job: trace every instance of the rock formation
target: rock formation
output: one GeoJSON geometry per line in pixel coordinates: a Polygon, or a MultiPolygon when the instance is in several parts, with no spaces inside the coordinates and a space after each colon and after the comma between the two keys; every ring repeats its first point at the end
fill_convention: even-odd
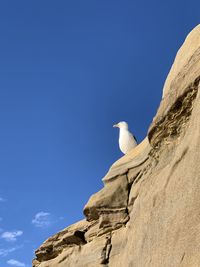
{"type": "Polygon", "coordinates": [[[98,267],[103,266],[118,267],[200,267],[200,148],[200,86],[200,24],[189,34],[176,57],[165,84],[161,104],[144,141],[129,153],[112,165],[107,175],[103,178],[104,188],[90,198],[84,209],[86,219],[66,228],[45,241],[36,252],[36,257],[33,261],[33,267],[98,267]]]}

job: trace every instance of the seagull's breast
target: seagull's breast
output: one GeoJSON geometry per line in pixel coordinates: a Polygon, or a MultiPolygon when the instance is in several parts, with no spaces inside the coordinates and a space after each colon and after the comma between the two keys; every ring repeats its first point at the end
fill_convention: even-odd
{"type": "Polygon", "coordinates": [[[137,143],[135,139],[131,133],[127,130],[123,129],[120,129],[119,142],[119,146],[121,151],[125,154],[138,145],[137,144],[137,143]]]}

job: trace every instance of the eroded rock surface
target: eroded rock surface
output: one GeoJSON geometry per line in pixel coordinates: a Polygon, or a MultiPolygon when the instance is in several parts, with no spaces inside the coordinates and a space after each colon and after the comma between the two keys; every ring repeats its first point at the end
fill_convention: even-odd
{"type": "Polygon", "coordinates": [[[86,219],[68,227],[45,241],[36,252],[36,257],[33,263],[33,267],[95,267],[99,266],[118,267],[200,267],[200,261],[200,146],[200,31],[200,26],[197,26],[189,35],[179,51],[165,84],[163,98],[157,113],[149,129],[147,138],[133,150],[113,164],[107,174],[103,179],[104,188],[92,196],[84,208],[86,219]]]}

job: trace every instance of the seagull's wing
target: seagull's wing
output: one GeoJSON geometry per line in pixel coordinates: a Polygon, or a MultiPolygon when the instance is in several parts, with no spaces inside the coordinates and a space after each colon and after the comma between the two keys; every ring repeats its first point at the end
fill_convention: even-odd
{"type": "Polygon", "coordinates": [[[137,144],[137,140],[135,136],[130,132],[129,131],[129,136],[131,140],[135,143],[136,142],[137,144]]]}
{"type": "Polygon", "coordinates": [[[132,135],[136,142],[138,143],[137,138],[136,139],[135,135],[132,135]]]}

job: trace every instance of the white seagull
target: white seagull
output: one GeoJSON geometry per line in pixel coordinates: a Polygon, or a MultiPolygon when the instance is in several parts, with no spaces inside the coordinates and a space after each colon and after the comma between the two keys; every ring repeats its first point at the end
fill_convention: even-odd
{"type": "Polygon", "coordinates": [[[131,134],[128,129],[128,124],[125,122],[123,121],[118,123],[112,126],[115,127],[119,128],[119,146],[121,151],[125,154],[126,154],[132,149],[137,146],[137,141],[134,135],[131,134]]]}

